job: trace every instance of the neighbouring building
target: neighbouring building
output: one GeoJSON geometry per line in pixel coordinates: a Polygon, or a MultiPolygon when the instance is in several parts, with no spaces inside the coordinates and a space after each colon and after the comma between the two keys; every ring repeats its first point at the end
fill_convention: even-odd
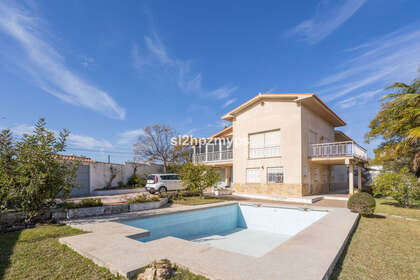
{"type": "Polygon", "coordinates": [[[351,138],[335,128],[347,125],[344,121],[314,94],[260,94],[224,115],[222,119],[232,123],[232,125],[211,136],[206,144],[197,144],[193,146],[193,162],[198,163],[203,163],[218,169],[222,179],[218,186],[231,187],[236,193],[294,197],[335,192],[346,193],[353,193],[354,187],[354,172],[357,167],[358,173],[356,186],[361,187],[361,169],[367,162],[367,152],[351,138]]]}

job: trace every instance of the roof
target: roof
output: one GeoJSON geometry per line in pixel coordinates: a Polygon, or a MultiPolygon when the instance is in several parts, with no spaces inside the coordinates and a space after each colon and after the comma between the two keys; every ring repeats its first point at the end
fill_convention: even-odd
{"type": "Polygon", "coordinates": [[[232,135],[233,127],[231,126],[227,126],[229,127],[226,127],[220,131],[219,131],[211,136],[210,138],[214,138],[226,136],[230,136],[232,135]]]}
{"type": "Polygon", "coordinates": [[[57,156],[56,154],[56,158],[63,160],[68,160],[84,162],[95,162],[90,158],[81,156],[77,156],[73,154],[67,155],[62,155],[58,154],[57,156]]]}
{"type": "Polygon", "coordinates": [[[307,108],[316,113],[331,123],[335,127],[343,126],[347,124],[330,108],[320,99],[313,93],[259,93],[258,95],[237,107],[228,113],[223,116],[222,115],[222,119],[228,121],[232,121],[237,114],[248,108],[254,104],[262,101],[277,100],[292,101],[300,103],[306,105],[307,108]]]}
{"type": "Polygon", "coordinates": [[[343,132],[338,130],[334,130],[335,137],[335,141],[341,142],[344,141],[351,141],[355,142],[354,140],[343,132]]]}

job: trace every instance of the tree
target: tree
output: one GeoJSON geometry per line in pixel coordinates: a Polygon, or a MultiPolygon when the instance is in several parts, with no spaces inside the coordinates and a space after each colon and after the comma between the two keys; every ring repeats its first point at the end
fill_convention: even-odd
{"type": "Polygon", "coordinates": [[[389,87],[397,92],[388,94],[383,98],[383,102],[380,110],[369,126],[370,130],[366,135],[366,141],[368,142],[376,138],[381,137],[383,141],[375,151],[377,161],[384,164],[387,169],[398,170],[404,167],[409,167],[419,178],[420,174],[420,83],[420,79],[416,79],[412,83],[408,85],[404,83],[396,83],[389,87]]]}
{"type": "Polygon", "coordinates": [[[393,172],[386,172],[381,174],[374,178],[372,185],[371,184],[374,195],[379,195],[390,196],[396,200],[400,206],[409,207],[415,204],[418,199],[420,199],[420,185],[417,179],[413,174],[409,172],[408,168],[402,168],[399,173],[393,172]]]}
{"type": "Polygon", "coordinates": [[[184,163],[188,152],[188,147],[182,143],[173,140],[177,138],[177,132],[169,126],[165,125],[154,125],[152,126],[147,126],[144,130],[144,134],[140,135],[137,141],[134,145],[134,152],[140,159],[153,162],[157,161],[163,164],[164,171],[166,174],[169,164],[175,164],[184,163]]]}
{"type": "Polygon", "coordinates": [[[218,172],[214,169],[208,166],[201,164],[186,163],[183,166],[180,173],[182,183],[186,188],[189,191],[200,194],[201,197],[205,189],[212,187],[220,180],[220,176],[218,172]]]}
{"type": "MultiPolygon", "coordinates": [[[[10,178],[8,182],[2,181],[1,189],[6,188],[8,191],[7,195],[2,199],[1,204],[4,207],[12,201],[16,204],[15,206],[22,209],[27,214],[27,220],[31,221],[38,217],[45,210],[56,204],[56,198],[67,198],[71,192],[75,182],[76,171],[78,166],[76,163],[68,162],[64,162],[56,156],[65,150],[65,145],[69,132],[66,130],[61,131],[56,138],[53,132],[46,129],[46,123],[44,119],[40,119],[36,124],[32,135],[24,134],[21,140],[17,141],[16,143],[10,144],[11,136],[10,132],[3,131],[0,137],[2,161],[8,161],[7,165],[10,169],[10,178]],[[7,150],[14,152],[12,157],[5,156],[7,150]]],[[[6,174],[3,170],[1,174],[6,174]]]]}
{"type": "Polygon", "coordinates": [[[16,155],[16,151],[13,145],[13,139],[11,131],[7,129],[1,131],[0,136],[0,202],[1,210],[5,210],[8,205],[13,201],[15,181],[14,170],[16,167],[15,159],[16,155]],[[5,202],[8,198],[10,199],[8,203],[5,202]]]}

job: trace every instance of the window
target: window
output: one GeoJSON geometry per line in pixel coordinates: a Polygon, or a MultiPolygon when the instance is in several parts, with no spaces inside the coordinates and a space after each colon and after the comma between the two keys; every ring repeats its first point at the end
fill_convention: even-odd
{"type": "Polygon", "coordinates": [[[254,168],[252,169],[247,169],[246,172],[246,182],[249,183],[260,183],[259,170],[259,169],[254,168]]]}
{"type": "Polygon", "coordinates": [[[318,168],[314,168],[314,182],[318,182],[319,180],[319,169],[318,168]]]}
{"type": "Polygon", "coordinates": [[[249,135],[249,158],[255,158],[274,157],[280,155],[280,130],[275,130],[277,131],[272,131],[268,132],[253,134],[249,135]]]}
{"type": "Polygon", "coordinates": [[[307,168],[308,167],[304,166],[303,171],[303,176],[306,177],[307,175],[307,168]]]}
{"type": "Polygon", "coordinates": [[[267,168],[267,183],[283,183],[283,168],[275,168],[271,167],[273,168],[267,168]]]}

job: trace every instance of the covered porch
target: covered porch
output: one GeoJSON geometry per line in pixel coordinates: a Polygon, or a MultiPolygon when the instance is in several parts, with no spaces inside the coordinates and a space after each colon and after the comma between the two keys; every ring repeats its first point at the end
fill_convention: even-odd
{"type": "MultiPolygon", "coordinates": [[[[347,183],[348,187],[344,189],[338,189],[330,188],[328,195],[338,198],[345,197],[354,193],[355,188],[362,190],[362,170],[367,162],[367,151],[363,148],[353,141],[345,141],[343,142],[324,143],[316,144],[311,144],[310,147],[309,162],[320,165],[334,166],[338,166],[342,165],[347,167],[347,183]],[[355,177],[356,177],[357,183],[355,187],[355,177]]],[[[333,182],[329,182],[330,185],[333,182]]]]}

